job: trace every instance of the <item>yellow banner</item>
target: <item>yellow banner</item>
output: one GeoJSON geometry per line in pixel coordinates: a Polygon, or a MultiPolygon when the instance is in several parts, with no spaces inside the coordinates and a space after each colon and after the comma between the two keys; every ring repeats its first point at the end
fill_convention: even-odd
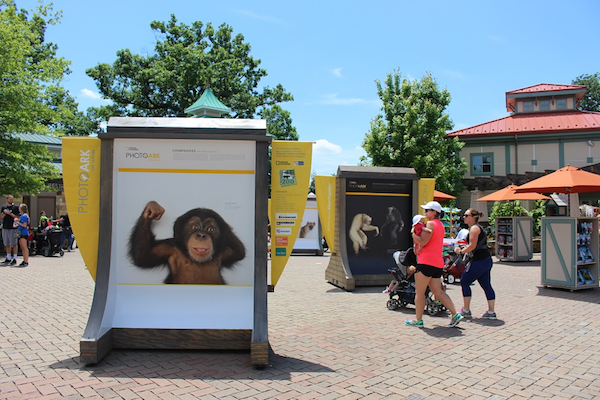
{"type": "Polygon", "coordinates": [[[311,172],[312,142],[282,141],[272,141],[271,172],[271,213],[270,217],[271,225],[271,284],[275,286],[283,271],[291,253],[300,228],[306,204],[311,172]]]}
{"type": "MultiPolygon", "coordinates": [[[[433,200],[435,185],[435,178],[421,178],[418,183],[418,197],[419,205],[424,205],[428,202],[433,200]]],[[[419,206],[416,213],[423,214],[422,210],[419,206]]]]}
{"type": "Polygon", "coordinates": [[[317,202],[319,217],[322,225],[323,233],[332,254],[335,250],[334,245],[335,223],[336,197],[336,176],[315,176],[315,189],[317,197],[317,202]]]}
{"type": "Polygon", "coordinates": [[[63,180],[67,209],[74,234],[80,251],[86,265],[93,279],[96,280],[99,228],[100,157],[100,148],[101,140],[97,138],[85,137],[63,137],[62,142],[62,158],[63,180]]]}

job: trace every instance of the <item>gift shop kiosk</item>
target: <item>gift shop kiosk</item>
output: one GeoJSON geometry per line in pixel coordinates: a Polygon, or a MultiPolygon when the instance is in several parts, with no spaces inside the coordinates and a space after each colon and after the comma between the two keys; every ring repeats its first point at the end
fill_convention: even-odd
{"type": "Polygon", "coordinates": [[[502,261],[518,261],[531,260],[533,257],[533,218],[529,217],[497,217],[495,226],[496,248],[496,257],[502,261]]]}
{"type": "Polygon", "coordinates": [[[349,291],[359,286],[387,285],[390,281],[389,269],[396,266],[392,256],[396,250],[405,250],[412,246],[412,240],[410,236],[412,215],[419,208],[418,199],[418,177],[413,168],[339,166],[337,174],[336,183],[335,231],[334,242],[336,251],[332,253],[325,275],[328,282],[349,291]]]}
{"type": "Polygon", "coordinates": [[[542,248],[542,285],[546,287],[550,286],[575,290],[599,287],[598,279],[600,275],[598,247],[599,242],[598,229],[598,217],[543,217],[541,226],[542,248]]]}

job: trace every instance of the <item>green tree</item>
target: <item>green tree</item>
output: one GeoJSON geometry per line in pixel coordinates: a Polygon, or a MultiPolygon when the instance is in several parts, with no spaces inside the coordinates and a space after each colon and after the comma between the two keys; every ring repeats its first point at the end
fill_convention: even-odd
{"type": "Polygon", "coordinates": [[[151,54],[145,55],[134,54],[128,49],[118,51],[116,60],[112,65],[101,63],[85,72],[94,79],[99,90],[105,98],[113,101],[112,115],[131,116],[185,116],[184,110],[199,98],[204,88],[210,87],[217,98],[233,110],[232,118],[253,118],[260,110],[294,99],[280,84],[273,88],[258,89],[260,80],[268,74],[264,69],[259,68],[260,62],[250,55],[251,48],[241,34],[233,35],[233,29],[224,23],[215,30],[210,22],[205,25],[200,21],[193,22],[190,26],[178,22],[173,14],[168,22],[153,21],[150,25],[159,37],[151,54]]]}
{"type": "Polygon", "coordinates": [[[587,90],[585,96],[581,100],[578,105],[578,109],[583,111],[587,111],[600,112],[600,73],[594,73],[596,74],[590,75],[584,74],[579,76],[572,81],[572,84],[579,85],[587,85],[587,90]]]}
{"type": "Polygon", "coordinates": [[[64,133],[69,113],[77,108],[72,99],[61,86],[61,81],[65,75],[69,73],[69,62],[56,56],[57,46],[44,40],[47,26],[57,24],[61,13],[54,13],[49,5],[40,5],[33,11],[18,10],[13,0],[0,0],[0,155],[0,193],[23,193],[36,194],[47,188],[45,184],[47,180],[59,177],[58,170],[51,165],[52,155],[45,147],[22,141],[14,137],[13,133],[64,133]]]}
{"type": "Polygon", "coordinates": [[[436,179],[436,189],[447,193],[458,194],[460,190],[460,181],[467,168],[466,161],[458,155],[464,144],[456,138],[451,139],[445,138],[446,132],[453,128],[453,123],[445,110],[451,101],[450,93],[445,89],[440,89],[430,72],[419,81],[401,78],[399,70],[395,70],[392,74],[388,74],[383,85],[378,79],[376,82],[378,95],[382,102],[382,114],[377,115],[371,122],[371,127],[362,144],[367,156],[360,159],[363,165],[395,167],[413,167],[420,177],[431,177],[436,179]]]}
{"type": "Polygon", "coordinates": [[[267,126],[267,134],[274,136],[276,140],[286,140],[297,141],[299,138],[296,129],[292,124],[292,120],[289,111],[283,109],[278,105],[273,105],[272,107],[263,109],[259,114],[262,118],[266,120],[267,126]]]}

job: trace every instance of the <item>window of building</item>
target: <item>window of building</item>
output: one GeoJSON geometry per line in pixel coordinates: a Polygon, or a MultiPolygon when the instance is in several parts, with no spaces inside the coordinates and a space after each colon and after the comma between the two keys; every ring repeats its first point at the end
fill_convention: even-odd
{"type": "Polygon", "coordinates": [[[525,102],[523,102],[523,111],[526,112],[533,112],[534,108],[533,107],[533,102],[529,101],[525,102]]]}
{"type": "Polygon", "coordinates": [[[470,155],[471,163],[471,176],[488,176],[493,175],[493,153],[475,153],[470,155]]]}
{"type": "Polygon", "coordinates": [[[540,101],[540,111],[549,111],[550,109],[550,101],[548,100],[543,100],[545,101],[540,101]]]}
{"type": "Polygon", "coordinates": [[[566,109],[567,107],[567,100],[565,99],[560,99],[558,100],[557,101],[557,109],[566,109]]]}

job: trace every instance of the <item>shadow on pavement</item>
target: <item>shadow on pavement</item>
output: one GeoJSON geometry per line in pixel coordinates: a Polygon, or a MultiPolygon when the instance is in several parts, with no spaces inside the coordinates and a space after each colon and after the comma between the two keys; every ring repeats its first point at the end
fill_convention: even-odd
{"type": "Polygon", "coordinates": [[[583,302],[590,303],[600,304],[600,290],[597,288],[591,288],[571,291],[570,289],[558,288],[550,287],[546,288],[542,286],[538,286],[538,296],[542,296],[583,302]]]}
{"type": "Polygon", "coordinates": [[[290,380],[292,372],[313,372],[326,373],[335,371],[322,365],[291,357],[278,355],[270,348],[269,367],[262,370],[253,368],[250,363],[250,351],[207,351],[199,350],[195,351],[183,350],[179,351],[163,350],[115,350],[111,351],[102,361],[97,364],[87,366],[80,363],[78,357],[71,358],[56,362],[50,365],[51,369],[89,371],[93,377],[109,377],[159,379],[194,379],[215,380],[250,379],[255,378],[279,380],[290,380]]]}
{"type": "MultiPolygon", "coordinates": [[[[472,318],[474,319],[467,320],[466,323],[473,323],[478,324],[483,326],[498,327],[505,325],[505,321],[500,319],[493,320],[480,318],[472,318]]],[[[460,323],[463,324],[463,322],[460,323]]]]}

